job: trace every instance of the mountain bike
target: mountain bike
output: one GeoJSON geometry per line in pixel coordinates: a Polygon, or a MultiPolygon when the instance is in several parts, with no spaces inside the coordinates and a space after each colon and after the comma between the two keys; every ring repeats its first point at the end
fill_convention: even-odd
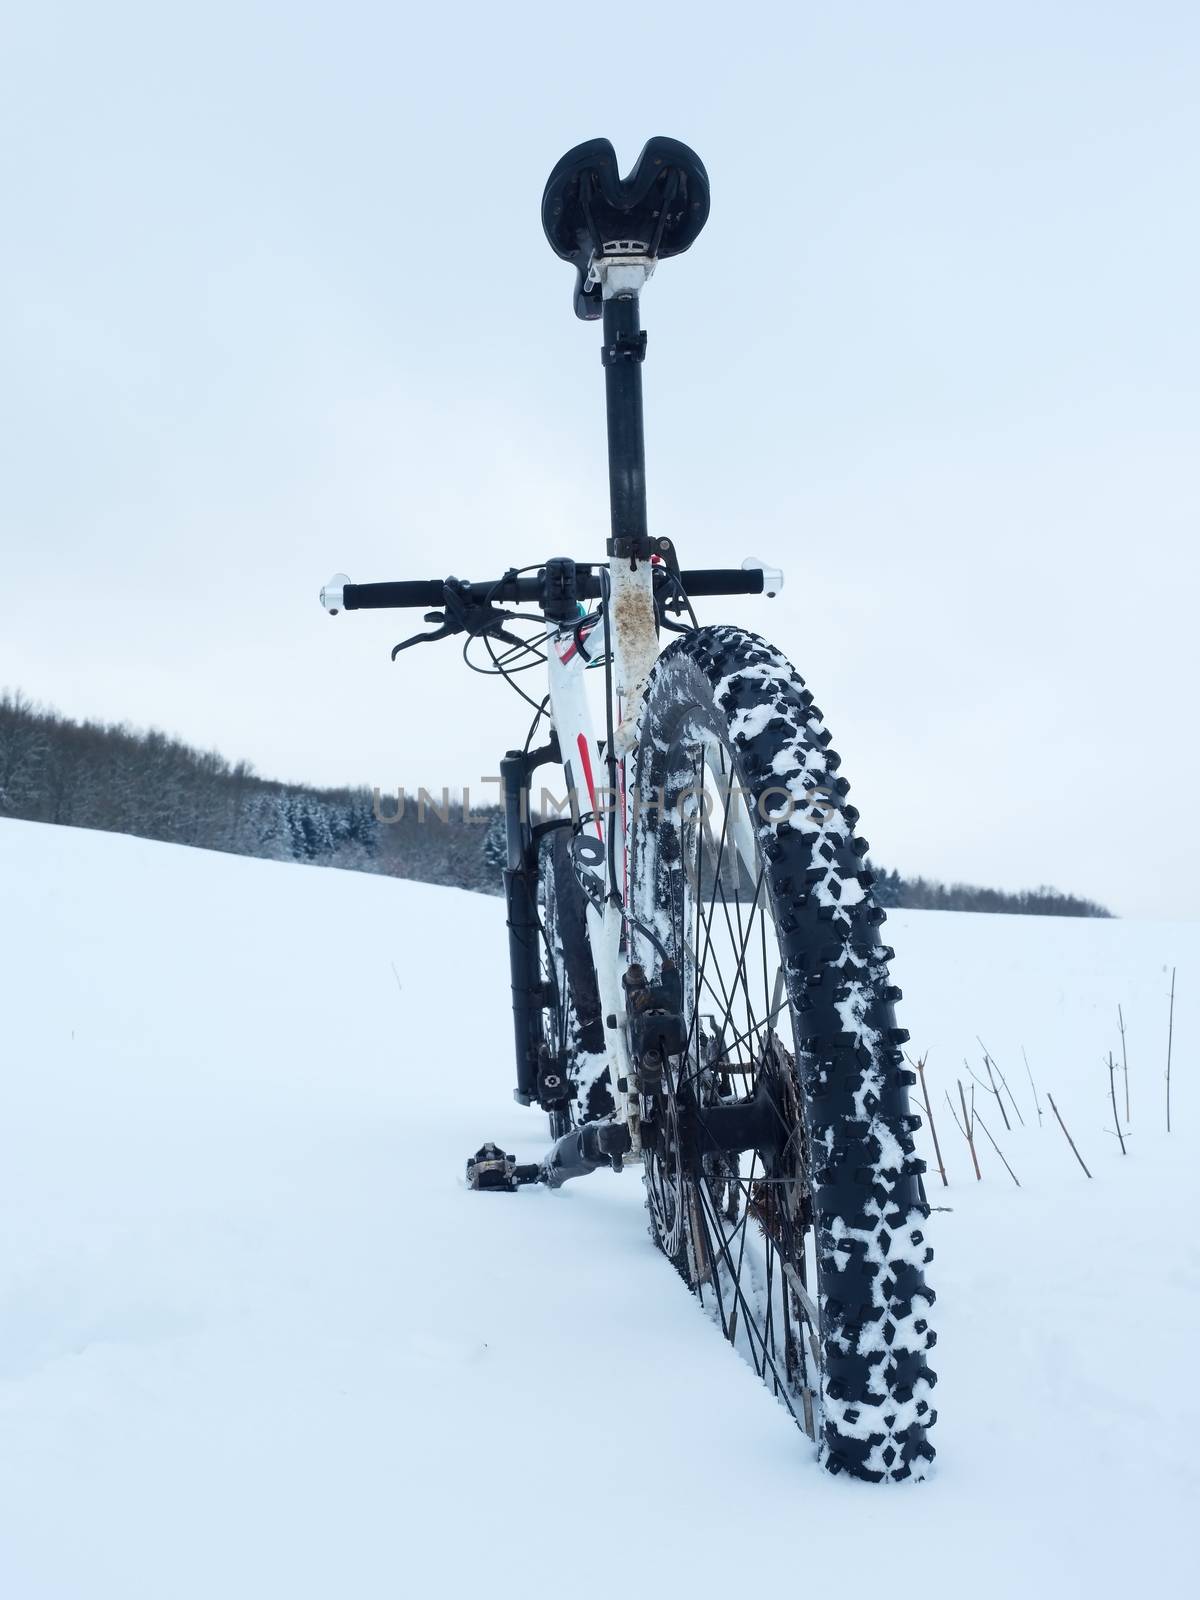
{"type": "Polygon", "coordinates": [[[427,629],[397,644],[393,657],[418,644],[459,636],[470,664],[504,677],[535,710],[525,745],[501,761],[517,1101],[548,1113],[552,1143],[541,1161],[525,1163],[491,1143],[466,1163],[471,1189],[506,1192],[636,1165],[642,1171],[652,1239],[812,1442],[826,1468],[874,1481],[924,1477],[933,1458],[929,1312],[927,1219],[906,1065],[888,964],[855,808],[812,691],[780,652],[740,627],[698,624],[693,604],[705,597],[777,593],[783,576],[755,559],[728,570],[681,570],[672,539],[650,535],[646,513],[640,295],[659,263],[691,248],[709,215],[709,179],[697,155],[677,140],[652,138],[626,178],[607,139],[580,144],[556,164],[544,191],[541,220],[553,250],[576,268],[575,314],[602,323],[611,525],[604,562],[555,557],[479,583],[456,579],[355,584],[340,574],[321,593],[327,611],[428,606],[427,629]],[[561,770],[567,798],[533,800],[533,776],[545,767],[561,770]],[[548,692],[536,699],[515,681],[523,671],[546,668],[548,692]],[[604,707],[594,728],[590,697],[604,707]]]}

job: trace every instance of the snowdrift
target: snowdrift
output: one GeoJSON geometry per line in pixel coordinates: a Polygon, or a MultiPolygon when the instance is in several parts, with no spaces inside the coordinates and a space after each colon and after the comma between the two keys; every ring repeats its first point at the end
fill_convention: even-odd
{"type": "Polygon", "coordinates": [[[0,839],[0,1591],[14,1600],[519,1594],[560,1583],[585,1596],[632,1584],[664,1594],[721,1593],[1118,1596],[1185,1582],[1200,1481],[1200,1399],[1194,1377],[1200,1286],[1195,1201],[1198,926],[893,912],[887,926],[913,1052],[928,1052],[928,1082],[950,1186],[941,1187],[924,1130],[936,1263],[938,1467],[928,1484],[885,1489],[826,1478],[800,1435],[649,1244],[636,1171],[551,1192],[474,1196],[462,1184],[463,1160],[487,1136],[530,1159],[542,1149],[544,1120],[513,1105],[502,903],[452,890],[5,820],[0,839]],[[980,1138],[981,1183],[943,1095],[982,1063],[978,1034],[1001,1064],[1025,1121],[1006,1133],[995,1100],[974,1093],[1021,1186],[980,1138]],[[1118,1002],[1129,1030],[1129,1155],[1117,1148],[1104,1055],[1119,1050],[1118,1002]],[[1170,1137],[1165,1131],[1166,994],[1178,966],[1170,1137]],[[1051,1092],[1094,1177],[1085,1179],[1050,1112],[1051,1092]],[[1025,1046],[1042,1103],[1040,1127],[1021,1048],[1025,1046]]]}

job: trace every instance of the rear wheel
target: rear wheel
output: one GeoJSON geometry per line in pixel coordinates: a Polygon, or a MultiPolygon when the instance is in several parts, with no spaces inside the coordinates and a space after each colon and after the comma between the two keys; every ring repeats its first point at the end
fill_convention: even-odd
{"type": "Polygon", "coordinates": [[[826,1466],[872,1480],[924,1476],[933,1453],[925,1434],[932,1422],[929,1311],[934,1297],[924,1284],[926,1207],[920,1199],[907,1073],[883,948],[855,812],[810,692],[784,658],[754,636],[732,628],[703,628],[664,651],[650,680],[633,785],[631,954],[665,991],[677,974],[683,1016],[675,1053],[645,1072],[644,1167],[652,1235],[734,1344],[819,1446],[826,1466]]]}

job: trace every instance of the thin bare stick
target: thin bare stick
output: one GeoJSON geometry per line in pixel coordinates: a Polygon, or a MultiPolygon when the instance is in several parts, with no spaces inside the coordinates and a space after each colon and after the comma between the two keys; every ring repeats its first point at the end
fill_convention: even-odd
{"type": "Polygon", "coordinates": [[[984,1051],[986,1062],[995,1067],[996,1071],[1007,1094],[1020,1123],[1024,1127],[1024,1120],[1003,1072],[999,1065],[991,1055],[987,1048],[977,1035],[977,1040],[984,1051]]]}
{"type": "MultiPolygon", "coordinates": [[[[989,1083],[984,1083],[984,1080],[971,1070],[971,1062],[963,1055],[963,1064],[966,1068],[966,1074],[972,1083],[978,1083],[980,1089],[990,1094],[995,1094],[995,1101],[1000,1108],[1000,1114],[1005,1120],[1005,1128],[1008,1128],[1008,1117],[1005,1117],[1005,1108],[1000,1100],[1000,1091],[995,1084],[995,1078],[989,1083]]],[[[974,1090],[971,1090],[971,1115],[974,1115],[974,1090]]]]}
{"type": "Polygon", "coordinates": [[[1122,1155],[1126,1154],[1124,1138],[1121,1132],[1115,1094],[1115,1063],[1111,1050],[1108,1055],[1108,1066],[1110,1081],[1110,1094],[1116,1127],[1117,1136],[1119,1141],[1122,1155]]]}
{"type": "Polygon", "coordinates": [[[1051,1095],[1048,1092],[1048,1101],[1068,1142],[1080,1165],[1089,1179],[1092,1177],[1065,1125],[1051,1095]]]}
{"type": "Polygon", "coordinates": [[[1126,1123],[1128,1127],[1130,1119],[1130,1106],[1126,1043],[1126,1033],[1123,1018],[1122,1007],[1118,1005],[1119,1026],[1122,1048],[1126,1123]]]}
{"type": "Polygon", "coordinates": [[[1173,1013],[1176,970],[1173,966],[1170,996],[1169,1022],[1166,1071],[1166,1123],[1168,1134],[1171,1130],[1170,1105],[1170,1082],[1171,1060],[1173,1033],[1173,1013]]]}
{"type": "Polygon", "coordinates": [[[990,1132],[983,1121],[982,1117],[977,1115],[977,1120],[1005,1167],[1017,1187],[1021,1187],[1019,1181],[990,1132]]]}
{"type": "Polygon", "coordinates": [[[927,1055],[923,1055],[916,1063],[916,1068],[920,1081],[922,1096],[932,1138],[940,1176],[944,1186],[948,1186],[948,1181],[941,1153],[927,1090],[924,1069],[927,1055]]]}
{"type": "Polygon", "coordinates": [[[1039,1127],[1042,1127],[1042,1112],[1037,1093],[1036,1087],[1028,1061],[1024,1046],[1022,1046],[1022,1053],[1034,1098],[1038,1119],[1039,1127]]]}
{"type": "Polygon", "coordinates": [[[964,1133],[970,1151],[977,1180],[981,1180],[981,1173],[974,1142],[972,1128],[972,1119],[968,1114],[965,1095],[962,1087],[961,1080],[956,1080],[962,1105],[964,1133]]]}
{"type": "Polygon", "coordinates": [[[968,1061],[964,1057],[964,1068],[970,1077],[980,1088],[993,1092],[986,1083],[975,1074],[968,1061]]]}
{"type": "Polygon", "coordinates": [[[958,1114],[949,1095],[947,1090],[945,1096],[953,1118],[959,1131],[966,1137],[966,1131],[959,1119],[958,1114]]]}
{"type": "MultiPolygon", "coordinates": [[[[1010,1127],[994,1079],[986,1083],[976,1074],[964,1057],[964,1066],[973,1083],[986,1092],[995,1095],[1007,1128],[1010,1127]]],[[[985,1055],[985,1067],[988,1059],[985,1055]]],[[[989,1068],[989,1077],[991,1076],[989,1068]]]]}
{"type": "Polygon", "coordinates": [[[1000,1076],[1002,1085],[1009,1098],[1011,1104],[1021,1126],[1025,1126],[1023,1116],[1012,1092],[1000,1067],[996,1063],[996,1069],[1000,1076]]]}
{"type": "Polygon", "coordinates": [[[990,1085],[995,1096],[1003,1118],[1006,1130],[1011,1132],[1011,1127],[999,1091],[996,1087],[990,1058],[985,1055],[985,1066],[988,1074],[990,1085]]]}

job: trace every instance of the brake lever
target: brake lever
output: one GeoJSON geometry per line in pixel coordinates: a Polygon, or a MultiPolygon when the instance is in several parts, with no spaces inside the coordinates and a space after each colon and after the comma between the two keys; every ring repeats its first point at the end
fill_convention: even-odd
{"type": "Polygon", "coordinates": [[[435,642],[462,631],[461,625],[453,621],[447,621],[443,613],[435,611],[425,614],[424,621],[439,624],[433,631],[418,633],[397,644],[390,653],[393,662],[400,652],[424,642],[435,642]]]}
{"type": "Polygon", "coordinates": [[[471,599],[469,585],[451,577],[444,586],[445,610],[426,613],[424,621],[439,625],[431,631],[416,634],[396,645],[391,652],[392,661],[402,651],[424,642],[435,642],[463,632],[473,637],[484,635],[497,638],[512,646],[521,646],[525,641],[505,630],[502,624],[511,619],[513,613],[497,608],[490,601],[480,602],[471,599]]]}

